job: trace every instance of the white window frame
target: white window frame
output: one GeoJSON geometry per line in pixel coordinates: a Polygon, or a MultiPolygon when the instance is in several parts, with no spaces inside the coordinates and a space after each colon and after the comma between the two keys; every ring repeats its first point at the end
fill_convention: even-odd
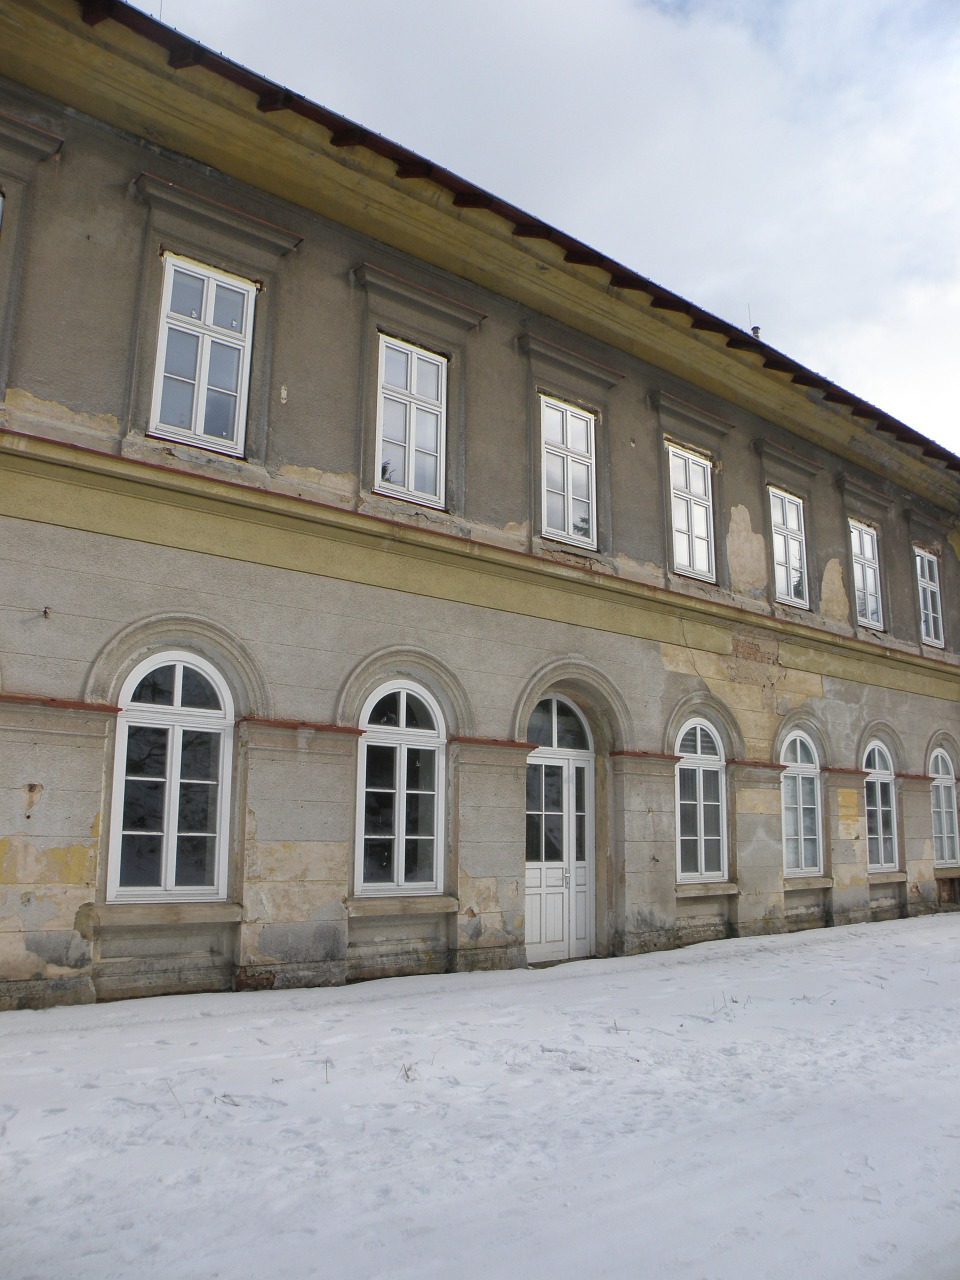
{"type": "Polygon", "coordinates": [[[960,840],[958,836],[958,814],[956,780],[953,764],[948,755],[941,747],[932,752],[929,769],[931,777],[931,799],[935,866],[960,866],[960,840]]]}
{"type": "Polygon", "coordinates": [[[770,513],[773,543],[775,594],[777,600],[795,607],[809,608],[809,589],[803,500],[776,486],[769,486],[770,513]],[[802,589],[799,595],[791,588],[792,576],[799,567],[802,589]]]}
{"type": "Polygon", "coordinates": [[[257,285],[253,282],[210,267],[194,260],[170,253],[163,253],[163,282],[153,391],[148,434],[166,439],[185,442],[216,452],[243,457],[245,440],[257,285]],[[185,333],[198,338],[198,356],[191,424],[189,430],[160,422],[167,347],[171,330],[185,333]],[[203,412],[210,385],[210,351],[213,342],[235,349],[240,353],[233,439],[229,440],[203,434],[203,412]],[[244,295],[244,330],[240,335],[213,325],[214,303],[218,283],[244,295]],[[174,274],[178,270],[204,281],[202,310],[199,316],[188,317],[171,311],[174,274]]]}
{"type": "Polygon", "coordinates": [[[376,491],[439,509],[445,508],[445,455],[446,451],[448,358],[416,345],[380,332],[379,339],[375,476],[374,487],[376,491]],[[403,481],[390,480],[382,474],[385,468],[384,453],[385,407],[387,403],[403,405],[405,418],[405,459],[403,481]],[[415,422],[418,409],[437,418],[437,447],[436,452],[417,448],[415,422]],[[413,383],[418,360],[433,366],[438,370],[438,399],[419,394],[413,383]],[[403,388],[386,383],[386,354],[392,350],[402,353],[408,361],[408,386],[403,388]],[[436,457],[436,490],[419,489],[416,483],[416,462],[418,453],[436,457]]]}
{"type": "Polygon", "coordinates": [[[795,732],[784,742],[779,761],[785,766],[781,776],[781,800],[784,872],[787,877],[820,876],[823,872],[823,836],[819,755],[813,742],[803,733],[795,732]],[[804,744],[812,756],[812,763],[789,759],[791,745],[804,744]],[[813,837],[804,834],[803,823],[804,810],[814,810],[814,830],[813,837]],[[797,840],[798,866],[790,866],[789,842],[792,837],[797,840]],[[797,836],[788,836],[788,813],[792,808],[796,813],[797,836]],[[815,839],[815,861],[807,866],[807,840],[815,839]],[[789,780],[795,780],[796,800],[792,804],[788,798],[789,780]],[[804,798],[804,790],[813,795],[812,806],[804,798]]]}
{"type": "Polygon", "coordinates": [[[596,415],[587,410],[541,393],[539,397],[541,429],[541,496],[542,530],[544,537],[582,547],[597,549],[596,478],[596,415]],[[574,495],[571,474],[572,467],[582,467],[587,473],[587,497],[574,495]],[[577,531],[574,502],[589,503],[589,527],[586,535],[577,531]],[[579,449],[570,443],[570,426],[572,421],[579,421],[585,426],[586,450],[579,449]],[[562,421],[561,440],[547,438],[548,412],[560,414],[562,421]],[[550,522],[548,515],[550,494],[560,496],[563,507],[563,522],[550,522]],[[559,488],[548,483],[548,469],[550,465],[559,466],[562,474],[559,488]]]}
{"type": "Polygon", "coordinates": [[[677,883],[706,882],[723,882],[727,880],[728,868],[727,807],[725,756],[722,742],[715,728],[705,719],[693,719],[684,724],[677,735],[675,751],[679,758],[675,773],[675,814],[677,883]],[[681,771],[693,772],[696,778],[697,872],[682,871],[681,771]],[[716,871],[705,871],[704,840],[705,835],[704,810],[704,777],[705,773],[716,773],[718,778],[719,809],[720,869],[716,871]],[[698,748],[702,746],[702,733],[707,733],[716,745],[718,755],[682,753],[680,745],[685,734],[692,728],[698,729],[698,748]]]}
{"type": "Polygon", "coordinates": [[[124,682],[120,694],[115,743],[107,885],[107,902],[221,901],[226,899],[227,885],[234,723],[235,713],[232,695],[221,674],[208,661],[191,652],[171,649],[151,656],[137,665],[124,682]],[[128,733],[131,726],[159,727],[170,731],[168,739],[160,886],[121,886],[120,881],[128,733]],[[190,729],[220,734],[220,745],[214,883],[210,886],[177,886],[174,882],[177,835],[177,802],[180,794],[180,731],[190,729]],[[176,666],[176,696],[178,701],[183,666],[192,667],[208,680],[221,699],[222,711],[136,703],[130,701],[138,685],[149,672],[170,665],[176,666]]]}
{"type": "Polygon", "coordinates": [[[867,775],[864,784],[865,806],[867,830],[868,872],[883,872],[899,869],[899,855],[897,829],[896,780],[889,751],[880,741],[872,741],[864,753],[864,769],[867,775]],[[890,835],[888,845],[883,830],[883,814],[889,814],[890,835]],[[873,823],[876,834],[871,834],[871,814],[875,815],[873,823]]]}
{"type": "Polygon", "coordinates": [[[858,519],[849,518],[856,615],[858,624],[881,632],[884,628],[880,572],[878,533],[874,527],[858,519]],[[871,602],[875,605],[876,617],[871,617],[871,602]]]}
{"type": "Polygon", "coordinates": [[[670,513],[674,570],[678,573],[711,582],[716,580],[713,510],[712,475],[713,465],[709,457],[690,449],[668,443],[668,464],[671,502],[670,513]],[[696,566],[696,543],[705,544],[708,564],[707,570],[696,566]],[[703,493],[691,482],[694,475],[703,476],[703,493]],[[676,462],[683,470],[683,483],[678,483],[674,474],[676,462]],[[698,514],[702,514],[705,532],[697,532],[698,514]],[[689,542],[689,555],[685,558],[682,548],[684,538],[689,542]]]}
{"type": "Polygon", "coordinates": [[[923,643],[942,648],[944,644],[942,605],[939,578],[939,564],[938,557],[919,546],[914,545],[914,551],[920,610],[921,638],[923,643]]]}
{"type": "Polygon", "coordinates": [[[363,706],[360,718],[361,737],[359,742],[355,828],[355,864],[354,891],[357,896],[425,895],[442,893],[446,843],[445,809],[447,737],[444,716],[435,698],[421,685],[404,680],[386,682],[369,696],[363,706]],[[398,817],[406,812],[406,755],[410,748],[435,750],[434,829],[434,875],[429,881],[405,883],[403,848],[405,833],[395,830],[392,839],[394,843],[394,879],[388,882],[364,882],[364,861],[367,778],[367,755],[369,746],[389,746],[397,749],[395,780],[395,827],[399,827],[398,817]],[[369,717],[380,700],[394,691],[400,694],[412,693],[425,704],[433,717],[436,728],[434,732],[403,727],[369,725],[369,717]]]}

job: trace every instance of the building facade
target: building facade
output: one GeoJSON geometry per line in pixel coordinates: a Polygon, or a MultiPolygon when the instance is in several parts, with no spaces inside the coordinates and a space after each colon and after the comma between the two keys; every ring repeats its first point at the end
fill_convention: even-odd
{"type": "Polygon", "coordinates": [[[423,159],[222,59],[116,0],[0,0],[0,999],[6,1007],[185,991],[326,984],[403,973],[505,967],[926,912],[958,903],[960,460],[760,341],[423,159]]]}

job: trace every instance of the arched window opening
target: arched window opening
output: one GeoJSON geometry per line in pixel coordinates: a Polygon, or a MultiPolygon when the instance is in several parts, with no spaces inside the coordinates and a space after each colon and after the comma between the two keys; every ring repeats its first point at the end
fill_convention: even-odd
{"type": "Polygon", "coordinates": [[[679,880],[724,880],[727,874],[726,799],[724,756],[720,741],[712,727],[704,721],[694,721],[683,727],[678,735],[676,751],[681,758],[677,767],[677,848],[679,880]]]}
{"type": "Polygon", "coordinates": [[[109,900],[217,899],[225,897],[234,710],[230,692],[220,674],[207,661],[187,652],[171,651],[139,664],[121,689],[115,760],[108,884],[109,900]]]}
{"type": "Polygon", "coordinates": [[[781,777],[782,810],[785,871],[787,875],[822,874],[822,847],[819,764],[815,746],[805,735],[796,732],[784,744],[780,759],[785,768],[781,777]]]}
{"type": "Polygon", "coordinates": [[[933,830],[935,864],[943,866],[952,866],[960,864],[960,844],[958,840],[957,799],[956,783],[953,766],[945,751],[939,749],[934,752],[930,763],[933,830]]]}
{"type": "Polygon", "coordinates": [[[443,812],[446,734],[440,707],[427,691],[413,684],[397,683],[375,692],[364,706],[359,727],[363,730],[360,746],[356,887],[358,893],[381,894],[398,892],[421,893],[441,891],[443,812]]]}
{"type": "Polygon", "coordinates": [[[869,744],[864,757],[864,769],[868,776],[865,781],[865,797],[868,849],[868,869],[875,871],[896,869],[898,864],[895,795],[895,777],[889,754],[879,742],[869,744]]]}

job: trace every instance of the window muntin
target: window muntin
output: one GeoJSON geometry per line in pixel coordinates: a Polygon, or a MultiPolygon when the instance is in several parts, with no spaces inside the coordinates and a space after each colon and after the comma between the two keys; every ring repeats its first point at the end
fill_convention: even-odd
{"type": "Polygon", "coordinates": [[[380,334],[375,489],[437,507],[444,506],[447,377],[447,359],[397,339],[380,334]]]}
{"type": "Polygon", "coordinates": [[[932,777],[931,792],[934,850],[934,859],[937,866],[954,866],[960,864],[960,842],[958,836],[957,790],[953,766],[948,756],[942,749],[937,749],[931,758],[929,771],[932,777]]]}
{"type": "Polygon", "coordinates": [[[809,607],[803,500],[771,486],[769,492],[770,500],[776,599],[800,607],[809,607]]]}
{"type": "Polygon", "coordinates": [[[715,581],[711,465],[709,459],[671,444],[668,448],[670,475],[674,567],[677,572],[711,581],[715,581]]]}
{"type": "Polygon", "coordinates": [[[822,840],[819,767],[817,754],[812,742],[802,734],[794,734],[785,742],[780,758],[782,764],[786,766],[781,777],[781,787],[785,873],[789,876],[800,875],[817,875],[822,873],[822,840]]]}
{"type": "Polygon", "coordinates": [[[876,530],[870,526],[850,518],[849,525],[850,531],[857,620],[862,625],[879,630],[883,630],[880,584],[878,543],[876,530]]]}
{"type": "Polygon", "coordinates": [[[165,254],[160,327],[150,428],[152,434],[193,443],[218,451],[242,456],[245,434],[256,285],[184,258],[165,254]]]}
{"type": "Polygon", "coordinates": [[[592,548],[596,548],[595,416],[585,411],[541,395],[542,481],[543,532],[545,536],[592,548]]]}
{"type": "Polygon", "coordinates": [[[414,684],[398,683],[378,691],[368,701],[361,716],[356,855],[356,891],[363,894],[418,893],[438,892],[441,888],[442,869],[445,756],[445,730],[440,708],[427,692],[414,684]]]}
{"type": "Polygon", "coordinates": [[[681,758],[677,766],[676,779],[678,880],[725,880],[727,872],[726,797],[724,759],[719,740],[714,730],[704,722],[695,721],[685,726],[678,735],[676,751],[681,758]]]}
{"type": "Polygon", "coordinates": [[[875,871],[896,869],[898,864],[896,825],[895,778],[889,754],[880,743],[872,743],[864,755],[864,769],[868,775],[865,781],[865,795],[868,849],[868,870],[875,871]]]}
{"type": "Polygon", "coordinates": [[[944,644],[938,558],[934,555],[915,545],[914,550],[920,609],[921,629],[921,636],[924,643],[940,647],[944,644]]]}
{"type": "Polygon", "coordinates": [[[206,900],[226,897],[230,777],[232,758],[233,706],[229,691],[218,672],[201,658],[175,650],[139,664],[121,691],[116,743],[108,882],[108,901],[206,900]]]}

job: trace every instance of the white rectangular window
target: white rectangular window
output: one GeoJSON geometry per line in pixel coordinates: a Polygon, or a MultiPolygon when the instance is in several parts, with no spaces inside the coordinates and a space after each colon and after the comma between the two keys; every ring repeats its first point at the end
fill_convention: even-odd
{"type": "Polygon", "coordinates": [[[769,492],[770,496],[776,596],[777,600],[797,606],[809,607],[805,541],[803,501],[771,486],[769,492]]]}
{"type": "Polygon", "coordinates": [[[921,633],[923,642],[941,647],[944,645],[938,563],[935,556],[918,547],[914,547],[921,620],[921,633]]]}
{"type": "Polygon", "coordinates": [[[883,629],[881,602],[877,534],[873,528],[852,518],[849,522],[851,540],[854,583],[857,619],[860,624],[877,629],[883,629]]]}
{"type": "Polygon", "coordinates": [[[671,445],[669,449],[674,565],[675,571],[711,581],[715,580],[712,501],[711,465],[709,460],[697,454],[671,445]]]}
{"type": "Polygon", "coordinates": [[[241,456],[244,444],[256,286],[252,282],[231,276],[184,258],[168,254],[164,256],[164,273],[155,381],[150,421],[151,434],[187,441],[221,452],[241,456]]]}
{"type": "Polygon", "coordinates": [[[584,410],[541,396],[543,534],[549,537],[592,548],[596,548],[595,417],[584,410]]]}
{"type": "Polygon", "coordinates": [[[444,488],[447,376],[447,359],[411,344],[380,334],[376,475],[376,489],[435,507],[444,507],[444,488]]]}

